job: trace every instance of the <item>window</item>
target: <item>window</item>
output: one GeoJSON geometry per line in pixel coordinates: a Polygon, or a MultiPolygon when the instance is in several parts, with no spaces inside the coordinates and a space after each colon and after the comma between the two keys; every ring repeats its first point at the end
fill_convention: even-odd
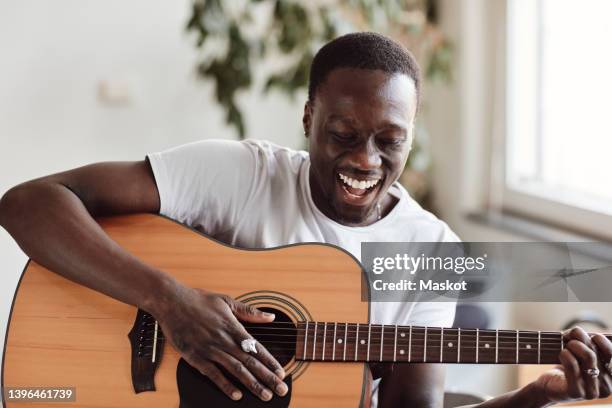
{"type": "Polygon", "coordinates": [[[506,145],[504,207],[589,233],[612,237],[612,53],[610,43],[612,39],[612,0],[508,0],[506,111],[506,145]]]}

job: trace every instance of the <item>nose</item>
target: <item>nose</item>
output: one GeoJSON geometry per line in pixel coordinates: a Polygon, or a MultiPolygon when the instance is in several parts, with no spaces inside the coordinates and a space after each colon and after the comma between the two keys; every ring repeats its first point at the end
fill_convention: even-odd
{"type": "Polygon", "coordinates": [[[378,150],[375,144],[372,140],[369,139],[365,142],[361,143],[354,148],[349,157],[349,162],[350,166],[360,170],[367,171],[377,170],[381,167],[382,161],[378,150]]]}

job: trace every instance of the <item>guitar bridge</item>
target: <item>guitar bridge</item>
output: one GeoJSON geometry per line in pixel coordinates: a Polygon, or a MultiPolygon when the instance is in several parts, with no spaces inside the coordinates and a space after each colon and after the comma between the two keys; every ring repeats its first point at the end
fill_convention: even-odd
{"type": "Polygon", "coordinates": [[[155,391],[154,376],[162,357],[165,340],[160,326],[153,316],[148,313],[138,309],[134,325],[128,335],[131,347],[131,372],[133,388],[136,393],[147,391],[155,391]]]}

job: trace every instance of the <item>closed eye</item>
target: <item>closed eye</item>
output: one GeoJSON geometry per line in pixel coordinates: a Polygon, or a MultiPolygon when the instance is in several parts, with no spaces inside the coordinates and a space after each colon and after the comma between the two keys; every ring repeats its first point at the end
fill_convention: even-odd
{"type": "Polygon", "coordinates": [[[352,133],[350,133],[334,132],[330,132],[332,135],[337,141],[347,143],[345,142],[350,142],[356,139],[355,135],[352,133]]]}
{"type": "Polygon", "coordinates": [[[384,146],[396,147],[400,147],[401,146],[407,141],[407,137],[398,137],[394,138],[383,138],[379,139],[379,143],[384,146]]]}

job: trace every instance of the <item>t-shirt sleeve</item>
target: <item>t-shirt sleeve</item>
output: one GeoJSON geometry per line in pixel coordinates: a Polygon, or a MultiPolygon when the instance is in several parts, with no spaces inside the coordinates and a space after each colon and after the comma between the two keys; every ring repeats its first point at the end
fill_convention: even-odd
{"type": "Polygon", "coordinates": [[[213,235],[219,234],[235,226],[242,216],[252,193],[253,181],[257,179],[258,155],[253,146],[244,142],[211,139],[187,144],[161,152],[147,155],[150,162],[160,196],[160,214],[213,235]]]}

